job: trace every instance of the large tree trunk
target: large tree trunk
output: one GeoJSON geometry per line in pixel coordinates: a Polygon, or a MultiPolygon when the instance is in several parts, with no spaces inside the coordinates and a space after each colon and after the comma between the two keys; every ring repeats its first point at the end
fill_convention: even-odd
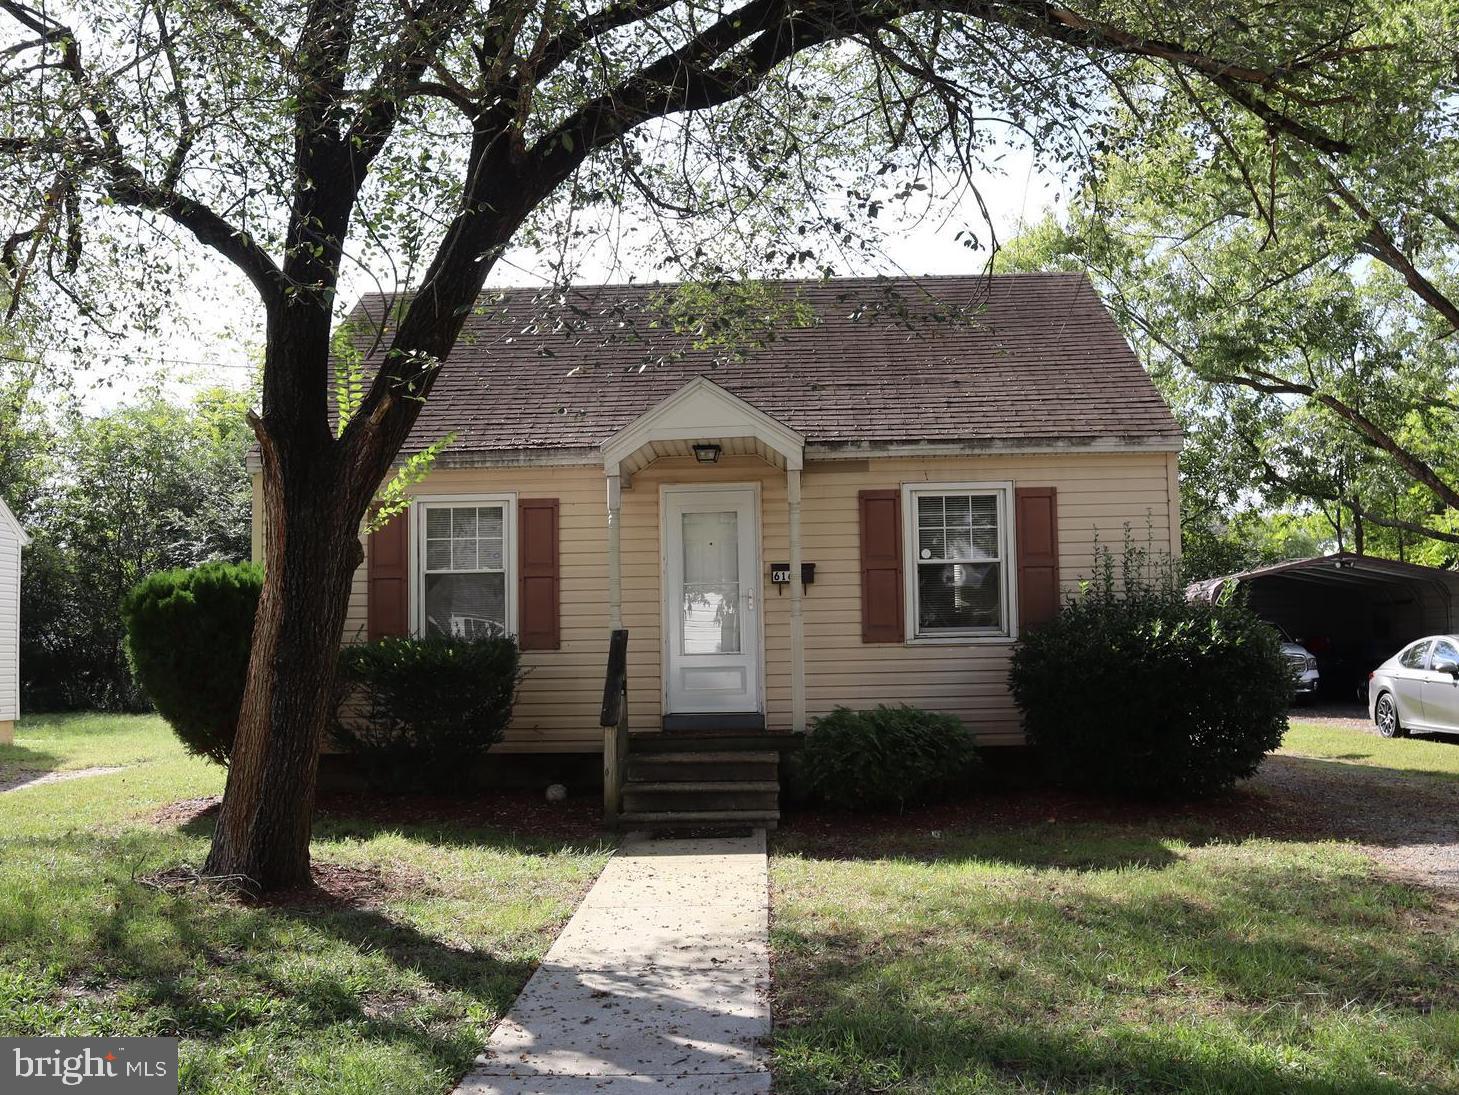
{"type": "Polygon", "coordinates": [[[252,654],[223,803],[204,873],[266,891],[306,885],[310,882],[309,844],[320,745],[333,711],[336,669],[351,579],[363,556],[358,533],[364,506],[341,461],[327,457],[292,461],[282,459],[261,428],[266,525],[265,580],[254,628],[252,654]]]}
{"type": "MultiPolygon", "coordinates": [[[[437,371],[420,362],[445,360],[500,248],[510,239],[528,206],[504,213],[505,201],[481,202],[452,230],[462,237],[446,262],[438,258],[395,333],[381,369],[416,370],[406,380],[377,378],[343,434],[335,439],[327,412],[331,297],[323,293],[300,293],[270,312],[262,421],[254,422],[261,450],[265,517],[265,582],[255,622],[251,658],[224,798],[204,873],[268,892],[310,883],[309,846],[320,745],[337,701],[335,679],[351,580],[363,557],[359,533],[364,514],[412,427],[437,371]]],[[[333,284],[331,267],[306,280],[333,284]]]]}

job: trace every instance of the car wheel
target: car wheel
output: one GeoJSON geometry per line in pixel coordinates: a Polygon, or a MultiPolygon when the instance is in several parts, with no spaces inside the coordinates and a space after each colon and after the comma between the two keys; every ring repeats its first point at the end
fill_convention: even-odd
{"type": "Polygon", "coordinates": [[[1395,702],[1390,694],[1384,693],[1378,697],[1375,706],[1375,724],[1381,736],[1387,738],[1404,737],[1405,733],[1399,721],[1395,702]]]}

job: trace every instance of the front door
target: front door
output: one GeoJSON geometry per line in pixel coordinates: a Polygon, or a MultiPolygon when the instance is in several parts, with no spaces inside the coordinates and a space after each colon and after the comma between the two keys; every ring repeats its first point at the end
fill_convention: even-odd
{"type": "Polygon", "coordinates": [[[666,714],[760,712],[760,647],[757,494],[752,488],[666,488],[664,492],[664,583],[667,621],[666,714]]]}

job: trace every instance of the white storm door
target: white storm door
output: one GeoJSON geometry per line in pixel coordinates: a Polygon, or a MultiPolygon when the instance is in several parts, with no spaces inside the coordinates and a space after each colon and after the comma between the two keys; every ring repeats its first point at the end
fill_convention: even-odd
{"type": "Polygon", "coordinates": [[[760,646],[757,493],[751,488],[701,490],[668,489],[664,493],[664,588],[666,600],[666,714],[760,712],[760,646]]]}

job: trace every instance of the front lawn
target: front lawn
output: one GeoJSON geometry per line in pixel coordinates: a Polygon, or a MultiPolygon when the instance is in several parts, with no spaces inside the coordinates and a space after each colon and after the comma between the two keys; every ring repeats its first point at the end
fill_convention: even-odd
{"type": "Polygon", "coordinates": [[[250,905],[197,886],[156,884],[168,869],[202,862],[212,822],[186,807],[155,823],[160,807],[219,793],[222,770],[185,755],[160,720],[83,716],[22,721],[13,754],[0,754],[0,763],[33,767],[41,755],[52,770],[134,763],[123,771],[0,793],[0,1035],[95,1034],[177,1035],[183,1039],[182,1090],[199,1093],[425,1093],[450,1090],[601,868],[611,848],[593,835],[567,840],[515,836],[494,827],[423,820],[386,823],[336,812],[317,823],[313,857],[330,882],[327,893],[276,905],[250,905]]]}
{"type": "Polygon", "coordinates": [[[160,724],[155,716],[127,715],[74,714],[70,715],[29,716],[20,723],[15,744],[0,744],[0,786],[19,773],[40,773],[128,765],[179,757],[182,752],[171,733],[159,732],[160,724]]]}
{"type": "Polygon", "coordinates": [[[1362,764],[1459,780],[1459,747],[1451,742],[1410,738],[1385,739],[1376,734],[1348,728],[1293,722],[1283,741],[1282,753],[1362,764]]]}
{"type": "Polygon", "coordinates": [[[835,826],[793,820],[775,839],[772,864],[777,1093],[1226,1092],[1411,1092],[1459,1090],[1459,909],[1452,898],[1385,879],[1371,862],[1347,845],[1313,839],[1243,837],[1257,810],[1139,812],[1047,811],[1009,819],[993,808],[980,823],[956,826],[947,813],[929,815],[933,830],[912,817],[856,827],[856,839],[837,834],[835,826]]]}

